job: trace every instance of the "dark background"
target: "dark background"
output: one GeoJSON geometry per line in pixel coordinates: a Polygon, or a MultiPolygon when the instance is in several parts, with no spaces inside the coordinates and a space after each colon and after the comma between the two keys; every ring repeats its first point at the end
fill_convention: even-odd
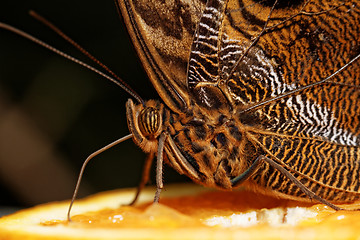
{"type": "MultiPolygon", "coordinates": [[[[125,103],[129,95],[111,82],[25,39],[0,28],[0,189],[1,193],[0,205],[5,206],[26,207],[45,202],[70,198],[82,163],[88,155],[116,139],[128,134],[125,111],[125,103]]],[[[121,19],[118,14],[113,1],[87,1],[83,0],[67,1],[24,0],[1,2],[0,21],[13,25],[76,57],[87,60],[78,51],[46,27],[27,14],[31,8],[51,21],[125,80],[145,99],[159,98],[148,80],[136,55],[121,19]]],[[[129,140],[95,158],[87,167],[81,189],[81,196],[105,190],[126,187],[132,187],[138,184],[145,155],[132,141],[129,140]]],[[[165,183],[184,180],[168,166],[165,170],[165,183]]]]}

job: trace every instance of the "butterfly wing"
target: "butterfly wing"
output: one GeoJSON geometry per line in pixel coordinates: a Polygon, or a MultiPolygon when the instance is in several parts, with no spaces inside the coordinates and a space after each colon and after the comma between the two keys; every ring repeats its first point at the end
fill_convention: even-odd
{"type": "MultiPolygon", "coordinates": [[[[360,71],[357,71],[360,61],[355,62],[345,70],[337,74],[326,83],[311,87],[274,101],[270,100],[295,90],[317,83],[329,76],[349,62],[360,53],[359,44],[360,32],[358,26],[360,22],[360,9],[354,2],[328,1],[310,1],[294,7],[289,11],[282,9],[275,9],[268,24],[269,31],[262,36],[247,56],[249,60],[245,59],[240,62],[235,71],[241,75],[236,81],[233,73],[234,67],[221,76],[228,81],[231,96],[243,96],[234,101],[244,109],[251,105],[258,105],[267,101],[271,101],[258,109],[262,119],[268,119],[261,123],[266,129],[274,132],[290,134],[307,137],[314,137],[339,144],[354,146],[360,146],[360,128],[358,118],[360,111],[359,102],[360,71]],[[277,27],[271,28],[277,24],[281,24],[277,27]],[[243,87],[244,81],[248,85],[243,87]],[[251,65],[247,61],[252,61],[251,65]],[[230,72],[231,76],[226,75],[230,72]]],[[[228,14],[229,18],[236,19],[236,15],[228,14]]],[[[249,33],[249,37],[257,37],[253,34],[249,33]]],[[[260,24],[255,27],[260,28],[264,24],[260,24]]],[[[228,9],[231,13],[234,9],[228,9]]]]}
{"type": "MultiPolygon", "coordinates": [[[[305,185],[319,195],[330,200],[349,200],[348,196],[359,192],[360,131],[360,61],[356,61],[327,81],[320,83],[356,57],[360,52],[360,9],[356,1],[281,1],[275,6],[273,1],[235,1],[209,0],[194,37],[189,64],[188,86],[191,96],[199,107],[210,110],[226,108],[233,112],[233,117],[239,119],[247,128],[248,134],[265,155],[283,166],[305,185]]],[[[259,170],[253,179],[259,184],[289,195],[297,196],[304,195],[291,181],[268,165],[259,170]]]]}
{"type": "Polygon", "coordinates": [[[134,0],[120,0],[117,2],[132,40],[143,65],[153,85],[166,105],[176,112],[183,112],[189,104],[186,82],[186,74],[191,45],[194,33],[204,6],[204,1],[193,1],[189,0],[173,1],[156,1],[148,0],[144,1],[134,0]]]}

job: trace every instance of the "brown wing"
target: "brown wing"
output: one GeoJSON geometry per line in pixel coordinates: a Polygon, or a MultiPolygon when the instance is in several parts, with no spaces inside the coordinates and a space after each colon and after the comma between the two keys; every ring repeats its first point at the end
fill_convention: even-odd
{"type": "MultiPolygon", "coordinates": [[[[312,0],[314,1],[279,1],[274,5],[275,1],[223,0],[210,0],[201,19],[192,47],[189,64],[188,86],[194,100],[198,106],[208,109],[228,108],[247,128],[249,133],[265,155],[277,161],[304,183],[310,189],[322,197],[331,200],[351,200],[346,194],[359,192],[360,129],[360,61],[356,61],[327,81],[323,81],[360,54],[360,6],[356,0],[348,1],[312,0]]],[[[289,195],[298,196],[302,195],[301,191],[280,173],[268,166],[261,169],[254,179],[259,184],[289,195]]]]}
{"type": "MultiPolygon", "coordinates": [[[[356,1],[309,1],[290,8],[274,10],[268,23],[269,28],[247,55],[255,67],[251,67],[246,60],[240,62],[236,69],[239,74],[238,78],[229,70],[231,76],[224,75],[228,82],[230,95],[245,96],[240,100],[234,99],[237,103],[244,104],[241,108],[246,109],[250,105],[257,105],[270,100],[267,104],[258,108],[257,113],[265,129],[275,132],[308,137],[316,137],[327,141],[350,146],[360,146],[360,126],[359,122],[360,110],[360,73],[359,69],[360,61],[353,62],[350,67],[336,75],[326,83],[311,87],[274,101],[272,99],[298,89],[309,86],[326,78],[345,65],[360,53],[359,43],[360,37],[360,8],[356,1]],[[281,25],[273,28],[277,24],[281,25]]],[[[230,23],[237,19],[237,13],[229,14],[227,19],[230,23]]],[[[254,22],[266,22],[266,16],[270,10],[264,12],[263,17],[254,22]]],[[[241,27],[240,23],[232,23],[231,26],[241,27]]],[[[260,28],[264,24],[259,24],[254,28],[260,28]]],[[[249,33],[249,37],[257,37],[253,34],[249,33]]],[[[233,13],[233,8],[227,10],[233,13]]],[[[229,29],[235,30],[229,25],[229,29]]],[[[245,37],[241,40],[246,42],[245,37]]]]}
{"type": "Polygon", "coordinates": [[[203,16],[193,44],[189,64],[188,84],[193,97],[200,106],[209,108],[234,107],[245,124],[258,124],[261,130],[308,137],[316,137],[339,144],[354,146],[360,146],[360,73],[359,69],[360,61],[355,61],[348,68],[326,82],[318,85],[316,84],[344,66],[360,53],[360,8],[356,1],[305,1],[288,6],[279,5],[270,13],[272,6],[263,5],[269,1],[252,2],[248,1],[221,1],[211,0],[203,16]],[[216,12],[210,13],[211,9],[216,9],[216,12]]]}
{"type": "Polygon", "coordinates": [[[193,36],[205,3],[198,0],[163,1],[149,0],[142,1],[136,0],[119,0],[118,5],[123,17],[134,45],[146,71],[153,85],[166,105],[176,112],[184,111],[187,107],[189,103],[188,95],[186,85],[186,74],[191,45],[193,40],[193,36]]]}

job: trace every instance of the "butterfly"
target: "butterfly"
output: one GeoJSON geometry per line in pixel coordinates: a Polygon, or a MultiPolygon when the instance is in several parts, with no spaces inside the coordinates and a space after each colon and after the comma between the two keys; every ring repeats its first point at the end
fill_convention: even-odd
{"type": "MultiPolygon", "coordinates": [[[[118,5],[136,49],[150,80],[162,100],[145,101],[127,86],[86,64],[9,25],[1,23],[0,27],[12,31],[96,72],[121,86],[134,97],[138,104],[129,99],[126,106],[128,124],[131,134],[109,145],[105,149],[125,139],[132,138],[148,156],[145,164],[143,178],[139,186],[134,202],[148,180],[150,167],[156,155],[157,190],[154,198],[157,203],[163,184],[163,164],[167,163],[181,174],[185,174],[195,182],[206,186],[229,190],[244,185],[254,190],[273,194],[280,197],[305,200],[315,199],[335,209],[341,209],[332,203],[351,201],[359,198],[360,122],[359,33],[360,9],[356,1],[307,0],[294,2],[281,1],[215,0],[202,1],[188,0],[171,2],[118,0],[118,5]]],[[[86,55],[97,62],[88,52],[78,47],[86,55]]],[[[112,75],[111,71],[104,65],[100,65],[112,75]]],[[[76,189],[81,179],[81,172],[76,189]]],[[[70,220],[70,205],[68,216],[70,220]]],[[[76,196],[76,190],[72,202],[76,196]]]]}
{"type": "Polygon", "coordinates": [[[128,124],[134,141],[149,156],[145,164],[143,179],[139,191],[147,181],[152,160],[156,156],[157,183],[156,202],[163,187],[162,172],[163,163],[167,163],[181,174],[185,174],[195,182],[206,186],[229,190],[243,185],[255,191],[270,193],[280,197],[305,200],[315,199],[339,210],[333,203],[352,201],[360,197],[360,73],[359,69],[360,39],[360,7],[357,1],[308,0],[296,1],[268,0],[192,0],[162,1],[118,0],[117,5],[123,17],[132,41],[152,84],[160,96],[160,100],[139,101],[138,105],[129,99],[127,103],[128,124]]]}

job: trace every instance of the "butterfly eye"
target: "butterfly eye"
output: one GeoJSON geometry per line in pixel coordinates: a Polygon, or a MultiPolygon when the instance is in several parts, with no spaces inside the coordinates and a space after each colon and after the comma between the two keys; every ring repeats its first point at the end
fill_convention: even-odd
{"type": "Polygon", "coordinates": [[[154,134],[158,131],[160,124],[160,115],[158,111],[154,108],[151,107],[147,107],[141,111],[138,120],[138,124],[140,128],[141,133],[146,137],[156,135],[154,134]]]}

